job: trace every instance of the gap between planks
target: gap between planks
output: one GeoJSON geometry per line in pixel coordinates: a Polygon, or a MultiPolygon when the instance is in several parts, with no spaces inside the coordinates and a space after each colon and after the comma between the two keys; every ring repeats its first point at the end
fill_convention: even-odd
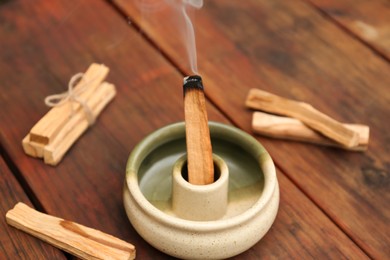
{"type": "Polygon", "coordinates": [[[3,146],[3,142],[0,142],[0,147],[1,155],[3,158],[7,167],[8,167],[22,189],[34,207],[35,208],[41,212],[46,213],[47,213],[44,207],[41,203],[33,190],[30,186],[17,166],[9,153],[8,153],[6,148],[3,146]]]}
{"type": "Polygon", "coordinates": [[[318,204],[315,199],[310,196],[308,192],[306,192],[304,188],[300,185],[292,178],[288,175],[283,167],[274,161],[275,165],[280,171],[282,173],[290,180],[293,185],[297,187],[298,190],[308,198],[330,221],[356,245],[367,257],[367,258],[374,259],[372,255],[369,254],[359,243],[348,231],[344,229],[342,225],[339,224],[336,220],[332,218],[332,215],[326,212],[326,210],[319,206],[319,202],[318,204]]]}
{"type": "Polygon", "coordinates": [[[344,25],[325,11],[323,10],[310,0],[301,0],[302,2],[307,4],[309,6],[316,12],[320,14],[325,19],[333,24],[346,34],[352,39],[359,42],[372,51],[375,55],[379,57],[388,63],[390,63],[390,58],[383,52],[375,46],[371,44],[367,41],[359,36],[346,26],[344,25]]]}

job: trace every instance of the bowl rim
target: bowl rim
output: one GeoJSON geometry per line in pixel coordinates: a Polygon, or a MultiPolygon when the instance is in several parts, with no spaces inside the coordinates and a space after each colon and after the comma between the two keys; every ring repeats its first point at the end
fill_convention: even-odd
{"type": "Polygon", "coordinates": [[[129,157],[126,167],[125,187],[134,200],[143,211],[148,215],[153,216],[166,225],[177,228],[196,231],[203,231],[207,232],[219,230],[242,224],[256,217],[267,205],[271,200],[277,185],[277,179],[275,166],[269,154],[263,146],[253,137],[247,133],[235,127],[217,122],[209,121],[210,133],[212,135],[222,133],[232,138],[241,138],[237,144],[245,149],[250,151],[257,160],[264,175],[264,186],[263,191],[259,199],[246,211],[230,218],[218,220],[206,221],[195,221],[182,219],[168,214],[158,209],[147,200],[140,189],[138,183],[138,170],[137,170],[146,156],[142,156],[142,150],[152,150],[168,142],[185,136],[185,123],[181,121],[164,126],[149,134],[135,146],[129,157]],[[155,140],[165,140],[157,142],[155,140]]]}

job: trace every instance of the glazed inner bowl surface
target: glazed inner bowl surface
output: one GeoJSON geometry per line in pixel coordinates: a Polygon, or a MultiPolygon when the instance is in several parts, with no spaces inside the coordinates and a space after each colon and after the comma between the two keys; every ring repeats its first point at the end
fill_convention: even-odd
{"type": "MultiPolygon", "coordinates": [[[[268,177],[263,174],[263,166],[259,163],[269,157],[268,153],[264,149],[261,145],[253,145],[253,141],[258,142],[245,133],[239,130],[235,130],[231,127],[216,123],[210,122],[210,130],[213,153],[221,157],[228,166],[229,172],[229,181],[228,204],[227,211],[222,219],[228,219],[243,213],[252,207],[260,198],[264,191],[265,179],[268,177]]],[[[175,127],[171,127],[171,131],[165,131],[157,132],[146,138],[136,149],[142,149],[140,164],[136,166],[139,190],[147,201],[157,209],[171,216],[176,216],[172,210],[171,192],[172,188],[172,170],[173,166],[178,159],[186,153],[186,147],[184,123],[178,123],[175,127]]]]}

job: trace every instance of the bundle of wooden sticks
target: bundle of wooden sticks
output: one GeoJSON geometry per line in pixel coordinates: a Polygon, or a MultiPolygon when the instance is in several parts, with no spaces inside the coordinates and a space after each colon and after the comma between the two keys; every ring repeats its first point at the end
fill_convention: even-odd
{"type": "Polygon", "coordinates": [[[288,99],[257,89],[251,89],[246,100],[246,106],[252,109],[264,111],[265,113],[257,111],[253,113],[252,125],[253,131],[259,134],[275,138],[285,139],[308,142],[323,145],[333,146],[354,151],[366,151],[369,139],[369,127],[365,125],[355,124],[344,124],[339,122],[317,110],[309,104],[288,99]],[[279,116],[268,114],[269,113],[277,114],[279,116]]]}
{"type": "Polygon", "coordinates": [[[61,95],[65,95],[45,116],[38,121],[23,140],[22,143],[25,153],[31,156],[39,158],[43,158],[46,164],[56,165],[60,162],[64,155],[81,134],[90,126],[109,102],[113,99],[116,94],[115,86],[104,81],[109,71],[108,67],[101,64],[91,64],[87,71],[81,75],[80,80],[73,86],[69,86],[69,92],[61,95]]]}

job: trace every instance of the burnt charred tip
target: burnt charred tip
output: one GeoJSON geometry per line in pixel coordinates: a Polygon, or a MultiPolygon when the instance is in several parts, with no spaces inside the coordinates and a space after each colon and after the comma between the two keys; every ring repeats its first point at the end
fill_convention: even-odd
{"type": "Polygon", "coordinates": [[[203,87],[202,78],[198,75],[193,75],[184,78],[183,88],[184,94],[185,96],[186,91],[192,89],[198,89],[203,91],[204,88],[203,87]]]}

